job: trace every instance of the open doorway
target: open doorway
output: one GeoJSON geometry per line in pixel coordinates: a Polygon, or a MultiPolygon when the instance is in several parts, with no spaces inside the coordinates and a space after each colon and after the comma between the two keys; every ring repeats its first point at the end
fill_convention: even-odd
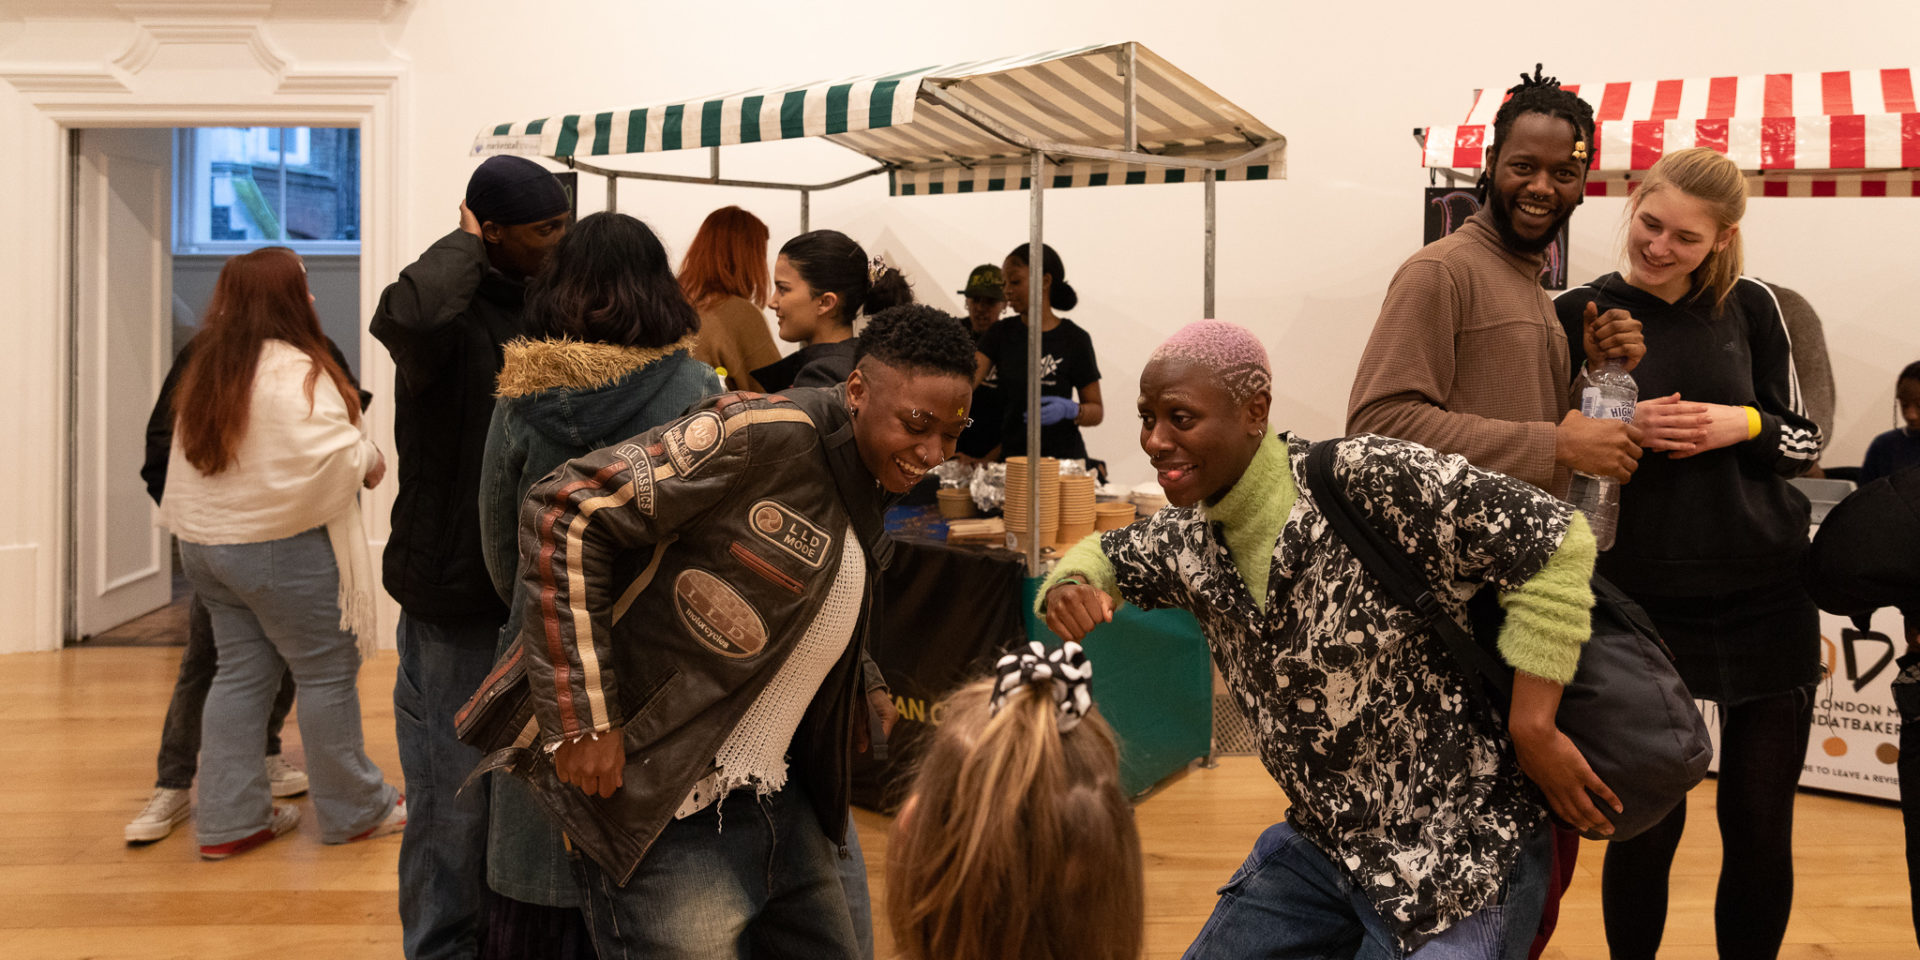
{"type": "Polygon", "coordinates": [[[148,422],[170,369],[196,334],[226,258],[265,245],[285,245],[302,254],[322,327],[356,371],[360,368],[360,130],[350,127],[183,127],[76,130],[73,137],[73,337],[70,453],[68,643],[179,643],[185,636],[187,584],[177,575],[173,539],[156,521],[155,501],[164,480],[150,468],[166,458],[148,422]]]}

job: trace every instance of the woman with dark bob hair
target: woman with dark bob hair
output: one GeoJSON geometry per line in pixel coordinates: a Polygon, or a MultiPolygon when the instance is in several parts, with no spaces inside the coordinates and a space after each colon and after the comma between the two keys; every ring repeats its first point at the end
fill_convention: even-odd
{"type": "MultiPolygon", "coordinates": [[[[643,222],[622,213],[596,213],[577,222],[529,288],[526,307],[529,327],[543,338],[507,343],[481,471],[480,520],[485,561],[500,597],[512,605],[517,581],[519,508],[530,485],[566,461],[614,444],[675,418],[720,386],[711,369],[691,355],[700,320],[674,275],[661,242],[643,222]]],[[[520,780],[495,776],[492,785],[487,882],[506,902],[495,901],[486,930],[487,955],[517,956],[536,943],[545,956],[593,957],[579,909],[582,901],[558,829],[520,780]]],[[[503,648],[518,632],[522,611],[515,607],[501,634],[503,648]]]]}

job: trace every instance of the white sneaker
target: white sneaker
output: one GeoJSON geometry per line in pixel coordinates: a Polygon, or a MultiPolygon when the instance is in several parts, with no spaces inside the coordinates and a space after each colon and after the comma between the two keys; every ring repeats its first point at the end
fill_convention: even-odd
{"type": "Polygon", "coordinates": [[[174,827],[186,819],[191,811],[190,795],[188,789],[156,788],[146,807],[125,827],[125,839],[127,843],[148,843],[160,840],[168,836],[174,827]]]}
{"type": "Polygon", "coordinates": [[[276,798],[283,798],[297,796],[309,790],[309,779],[307,773],[291,764],[279,753],[265,757],[265,768],[270,784],[271,795],[276,798]]]}
{"type": "Polygon", "coordinates": [[[408,816],[405,796],[401,795],[380,823],[369,829],[349,838],[346,842],[354,842],[376,838],[402,832],[407,823],[408,816]]]}

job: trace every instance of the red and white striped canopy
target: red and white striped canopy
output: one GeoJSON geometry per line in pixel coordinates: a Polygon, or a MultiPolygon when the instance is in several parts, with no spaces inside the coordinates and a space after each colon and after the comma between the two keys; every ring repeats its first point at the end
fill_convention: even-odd
{"type": "MultiPolygon", "coordinates": [[[[1593,172],[1588,184],[1589,195],[1620,195],[1666,151],[1705,145],[1730,156],[1748,173],[1752,196],[1920,196],[1920,113],[1911,69],[1793,73],[1565,86],[1594,106],[1597,124],[1593,172]]],[[[1423,163],[1430,168],[1478,168],[1483,160],[1495,113],[1507,97],[1504,84],[1481,91],[1464,124],[1427,128],[1423,163]]]]}

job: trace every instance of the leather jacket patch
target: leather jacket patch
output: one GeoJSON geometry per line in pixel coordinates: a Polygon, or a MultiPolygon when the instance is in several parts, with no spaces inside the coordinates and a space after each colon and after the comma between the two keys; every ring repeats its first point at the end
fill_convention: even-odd
{"type": "Polygon", "coordinates": [[[719,654],[734,659],[748,659],[761,652],[768,642],[768,629],[763,618],[731,585],[711,572],[690,567],[676,578],[674,586],[674,605],[679,618],[697,640],[719,654]]]}
{"type": "Polygon", "coordinates": [[[613,453],[627,463],[633,488],[632,506],[649,519],[655,515],[655,495],[653,466],[645,451],[638,444],[626,443],[617,447],[613,453]]]}
{"type": "Polygon", "coordinates": [[[667,431],[663,438],[666,448],[666,454],[678,474],[683,477],[691,477],[699,467],[719,452],[723,433],[723,421],[717,413],[707,410],[687,418],[667,431]]]}
{"type": "Polygon", "coordinates": [[[753,504],[749,511],[749,528],[759,537],[786,553],[815,568],[820,568],[825,561],[832,539],[817,525],[803,517],[795,510],[771,499],[763,499],[753,504]]]}

